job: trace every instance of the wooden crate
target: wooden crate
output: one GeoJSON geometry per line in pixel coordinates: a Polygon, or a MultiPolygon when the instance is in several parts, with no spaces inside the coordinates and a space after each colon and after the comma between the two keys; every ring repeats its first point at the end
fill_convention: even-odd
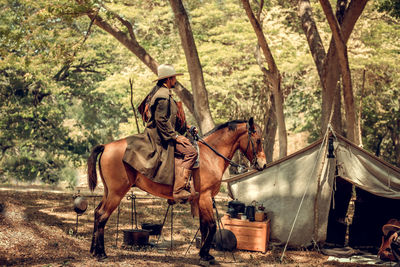
{"type": "Polygon", "coordinates": [[[224,229],[227,229],[233,232],[236,237],[237,241],[237,249],[264,252],[264,254],[267,250],[269,240],[270,232],[270,219],[262,222],[251,222],[238,219],[233,219],[226,215],[221,219],[224,229]]]}

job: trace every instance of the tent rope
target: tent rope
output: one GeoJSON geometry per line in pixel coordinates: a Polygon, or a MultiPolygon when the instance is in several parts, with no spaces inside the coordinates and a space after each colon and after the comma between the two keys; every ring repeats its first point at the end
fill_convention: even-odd
{"type": "MultiPolygon", "coordinates": [[[[298,208],[290,231],[283,251],[281,256],[280,260],[282,263],[288,244],[290,239],[296,222],[299,215],[300,210],[304,201],[306,193],[307,193],[310,183],[311,179],[313,176],[317,164],[317,160],[314,164],[311,174],[308,179],[306,189],[304,192],[298,208]]],[[[325,134],[322,142],[317,155],[317,158],[319,158],[321,154],[322,148],[326,147],[327,143],[327,139],[329,132],[331,128],[329,127],[328,127],[325,134]]]]}
{"type": "MultiPolygon", "coordinates": [[[[324,137],[317,155],[317,159],[319,160],[321,153],[323,147],[325,150],[328,143],[327,141],[329,134],[329,132],[332,132],[335,138],[336,138],[331,124],[333,116],[337,94],[334,94],[333,100],[332,100],[330,113],[326,131],[324,135],[324,137]]],[[[311,174],[307,182],[307,185],[301,200],[295,217],[290,231],[283,251],[280,260],[282,263],[288,244],[290,239],[296,222],[301,208],[306,194],[310,185],[311,177],[313,177],[314,172],[317,164],[317,160],[314,164],[311,174]]],[[[336,90],[340,90],[340,87],[338,82],[338,84],[336,90]]],[[[314,224],[313,238],[314,238],[315,230],[315,226],[314,224]]],[[[318,187],[319,189],[319,185],[318,183],[318,187]]],[[[315,224],[315,219],[314,222],[315,224]]]]}

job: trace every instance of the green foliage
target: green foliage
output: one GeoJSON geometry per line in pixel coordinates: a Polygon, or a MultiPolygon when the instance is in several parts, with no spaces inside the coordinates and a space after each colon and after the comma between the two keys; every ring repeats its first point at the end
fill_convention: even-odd
{"type": "MultiPolygon", "coordinates": [[[[137,106],[154,85],[155,75],[129,51],[112,36],[93,25],[84,12],[92,7],[111,25],[127,31],[114,15],[117,14],[132,23],[137,42],[160,63],[172,63],[178,71],[186,74],[178,78],[190,91],[190,78],[178,31],[168,1],[87,1],[84,7],[74,1],[49,1],[8,0],[0,2],[0,183],[13,178],[26,181],[39,180],[50,184],[64,179],[72,188],[76,180],[75,169],[83,164],[92,146],[137,133],[131,105],[129,79],[133,81],[133,106],[137,106]]],[[[256,60],[257,38],[239,0],[196,0],[184,2],[191,24],[205,79],[212,115],[216,123],[253,116],[260,124],[270,105],[270,90],[256,60]]],[[[393,163],[399,162],[393,143],[393,136],[399,135],[399,96],[400,80],[398,39],[400,35],[396,1],[381,0],[376,3],[393,17],[377,12],[373,4],[368,5],[357,24],[348,43],[350,64],[357,104],[362,99],[362,130],[364,147],[393,163]],[[362,71],[367,70],[364,93],[361,97],[362,71]]],[[[292,3],[281,1],[268,1],[263,11],[263,29],[272,53],[282,76],[282,88],[285,98],[285,112],[287,127],[292,132],[310,132],[310,142],[320,138],[321,95],[320,81],[292,3]]],[[[313,12],[326,49],[330,40],[330,29],[318,4],[313,3],[313,12]]],[[[195,123],[193,117],[189,116],[190,123],[195,123]]]]}
{"type": "Polygon", "coordinates": [[[400,68],[398,64],[400,57],[400,51],[397,44],[400,33],[400,28],[399,23],[395,24],[383,14],[375,12],[370,12],[370,20],[362,20],[355,30],[355,36],[356,40],[352,42],[353,47],[349,47],[353,53],[353,59],[351,63],[353,67],[353,83],[356,89],[357,102],[362,98],[362,110],[361,114],[362,124],[362,136],[364,148],[381,157],[387,161],[395,165],[400,163],[400,152],[395,150],[396,139],[400,134],[400,115],[399,111],[400,101],[400,68]],[[364,84],[365,89],[361,97],[361,88],[363,81],[363,74],[364,69],[366,74],[364,84]]]}
{"type": "Polygon", "coordinates": [[[50,11],[56,12],[58,8],[49,8],[48,2],[10,1],[1,10],[1,34],[0,55],[2,59],[0,66],[0,125],[1,161],[0,176],[3,181],[14,179],[26,181],[40,180],[47,183],[55,183],[64,179],[73,185],[73,174],[65,175],[66,168],[75,168],[80,166],[92,146],[101,142],[112,140],[114,135],[118,133],[118,123],[125,118],[126,109],[118,105],[121,94],[109,95],[98,91],[99,85],[109,74],[122,69],[118,62],[122,55],[114,53],[116,45],[102,44],[109,36],[94,30],[92,34],[100,38],[95,42],[88,41],[84,44],[84,33],[88,29],[89,21],[76,19],[72,21],[70,17],[55,17],[50,11]]]}
{"type": "Polygon", "coordinates": [[[378,10],[382,12],[386,12],[392,16],[396,18],[400,18],[400,1],[398,0],[380,0],[375,4],[378,6],[378,10]]]}

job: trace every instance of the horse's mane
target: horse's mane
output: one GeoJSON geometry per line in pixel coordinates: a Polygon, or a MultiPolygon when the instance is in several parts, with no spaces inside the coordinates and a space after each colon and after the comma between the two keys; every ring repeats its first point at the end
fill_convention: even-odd
{"type": "Polygon", "coordinates": [[[246,120],[232,120],[234,121],[230,121],[223,124],[218,125],[214,128],[205,134],[204,134],[203,138],[204,137],[208,136],[215,132],[225,128],[228,127],[229,130],[232,131],[236,130],[237,126],[237,124],[245,123],[248,121],[246,120]]]}

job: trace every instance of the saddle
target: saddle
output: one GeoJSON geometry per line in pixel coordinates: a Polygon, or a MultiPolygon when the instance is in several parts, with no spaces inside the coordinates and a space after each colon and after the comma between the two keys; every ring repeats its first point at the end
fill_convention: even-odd
{"type": "Polygon", "coordinates": [[[390,219],[382,228],[383,236],[381,245],[377,255],[379,256],[381,260],[396,261],[400,261],[400,237],[393,241],[393,237],[396,232],[400,231],[400,221],[395,219],[390,219]]]}

